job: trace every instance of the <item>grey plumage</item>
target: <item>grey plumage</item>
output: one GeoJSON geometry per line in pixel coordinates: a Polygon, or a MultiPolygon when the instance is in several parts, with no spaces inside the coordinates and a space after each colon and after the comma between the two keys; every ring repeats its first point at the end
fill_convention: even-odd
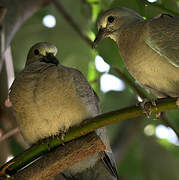
{"type": "MultiPolygon", "coordinates": [[[[81,72],[73,68],[70,68],[59,64],[55,56],[57,49],[53,44],[47,43],[38,43],[30,49],[25,67],[17,76],[11,87],[10,97],[18,124],[23,135],[30,143],[34,143],[49,136],[58,135],[60,131],[66,132],[68,128],[79,124],[87,118],[95,116],[100,113],[99,102],[97,96],[86,79],[81,72]]],[[[110,158],[108,160],[111,167],[105,166],[103,159],[99,154],[95,154],[81,161],[68,169],[64,173],[68,178],[85,180],[96,179],[117,179],[117,173],[114,160],[110,154],[112,154],[110,147],[108,138],[104,128],[103,128],[96,131],[96,132],[101,138],[107,148],[105,155],[109,154],[110,158]],[[114,171],[109,171],[110,168],[114,169],[114,171]]]]}

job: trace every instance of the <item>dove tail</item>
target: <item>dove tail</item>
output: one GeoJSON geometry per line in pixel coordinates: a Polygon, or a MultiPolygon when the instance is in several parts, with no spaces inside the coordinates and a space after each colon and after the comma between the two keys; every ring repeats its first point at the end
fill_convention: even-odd
{"type": "Polygon", "coordinates": [[[67,180],[118,180],[118,177],[113,176],[105,166],[102,160],[98,160],[94,166],[83,171],[72,176],[70,176],[66,174],[64,174],[64,178],[67,180]]]}

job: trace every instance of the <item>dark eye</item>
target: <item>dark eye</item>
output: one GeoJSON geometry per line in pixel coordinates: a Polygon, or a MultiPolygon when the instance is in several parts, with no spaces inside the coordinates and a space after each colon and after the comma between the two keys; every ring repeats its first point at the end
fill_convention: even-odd
{"type": "Polygon", "coordinates": [[[35,55],[39,55],[39,50],[37,49],[35,49],[34,52],[35,55]]]}
{"type": "Polygon", "coordinates": [[[109,23],[112,23],[114,21],[114,17],[113,16],[109,16],[107,20],[108,20],[109,23]]]}

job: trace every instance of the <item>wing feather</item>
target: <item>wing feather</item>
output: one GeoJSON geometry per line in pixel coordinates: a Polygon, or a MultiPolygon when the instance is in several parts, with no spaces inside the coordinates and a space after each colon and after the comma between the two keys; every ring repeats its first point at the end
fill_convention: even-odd
{"type": "Polygon", "coordinates": [[[167,14],[161,14],[161,15],[148,21],[147,25],[148,29],[148,36],[146,40],[146,43],[154,50],[162,56],[163,56],[172,64],[177,67],[179,67],[179,17],[172,16],[167,14]]]}

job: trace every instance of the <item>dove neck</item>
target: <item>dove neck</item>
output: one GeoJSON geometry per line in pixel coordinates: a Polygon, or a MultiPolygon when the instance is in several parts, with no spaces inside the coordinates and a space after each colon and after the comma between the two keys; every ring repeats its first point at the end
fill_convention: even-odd
{"type": "Polygon", "coordinates": [[[138,16],[124,16],[120,18],[119,23],[119,28],[109,35],[109,37],[115,41],[116,42],[117,42],[121,33],[125,31],[125,29],[127,29],[136,24],[137,22],[144,21],[144,19],[142,17],[138,16]]]}
{"type": "MultiPolygon", "coordinates": [[[[40,72],[45,70],[51,67],[57,67],[55,64],[42,62],[38,61],[28,64],[25,65],[25,71],[28,72],[35,72],[33,73],[37,72],[40,72]]],[[[61,66],[59,63],[58,66],[61,66]]]]}

